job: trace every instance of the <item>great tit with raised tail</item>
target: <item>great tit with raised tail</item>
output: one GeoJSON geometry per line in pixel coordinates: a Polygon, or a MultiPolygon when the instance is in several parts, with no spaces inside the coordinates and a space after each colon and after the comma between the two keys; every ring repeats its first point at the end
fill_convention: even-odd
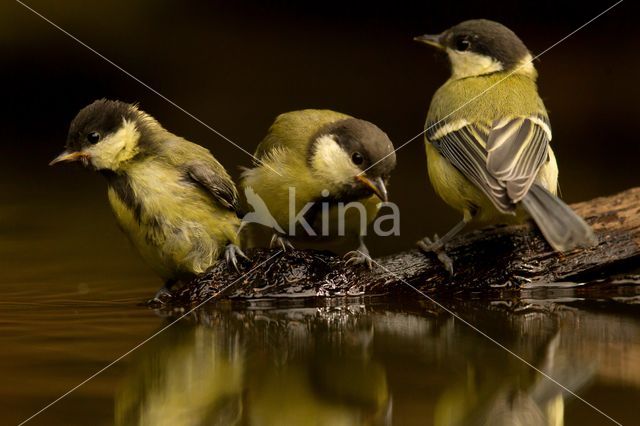
{"type": "Polygon", "coordinates": [[[71,123],[64,152],[49,164],[77,161],[107,177],[108,198],[119,225],[142,256],[165,281],[157,296],[170,290],[174,283],[190,279],[216,263],[223,253],[227,261],[237,267],[237,256],[245,256],[238,246],[238,230],[240,221],[237,215],[238,197],[236,187],[224,168],[207,149],[166,131],[157,120],[134,105],[118,101],[100,99],[83,108],[71,123]]]}
{"type": "Polygon", "coordinates": [[[371,267],[369,252],[363,240],[363,229],[374,220],[382,203],[387,201],[387,184],[396,161],[392,143],[386,134],[372,123],[330,110],[307,109],[279,115],[258,147],[254,156],[261,161],[243,173],[241,185],[247,194],[254,194],[261,199],[274,221],[272,245],[290,246],[289,240],[333,242],[338,241],[345,244],[351,240],[358,242],[358,249],[347,253],[348,261],[353,264],[366,264],[371,267]]]}
{"type": "Polygon", "coordinates": [[[550,124],[544,104],[538,94],[536,82],[537,75],[530,52],[516,34],[500,23],[481,19],[462,22],[440,34],[418,36],[415,40],[435,47],[447,55],[451,66],[451,77],[434,93],[425,124],[425,138],[429,177],[436,192],[447,204],[462,212],[464,218],[441,238],[421,240],[418,244],[424,251],[437,253],[449,271],[453,272],[451,260],[445,255],[444,246],[470,222],[480,225],[502,223],[520,223],[531,217],[553,249],[560,252],[597,245],[597,240],[590,226],[557,197],[558,167],[550,143],[552,136],[550,124]]]}

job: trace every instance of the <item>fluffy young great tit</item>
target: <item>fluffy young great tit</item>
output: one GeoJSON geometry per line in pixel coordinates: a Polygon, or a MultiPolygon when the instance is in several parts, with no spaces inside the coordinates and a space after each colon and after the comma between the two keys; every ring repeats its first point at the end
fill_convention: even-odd
{"type": "Polygon", "coordinates": [[[387,202],[387,182],[396,162],[393,146],[387,135],[372,123],[329,110],[318,110],[308,109],[279,115],[258,147],[255,156],[262,162],[244,172],[241,184],[247,194],[255,194],[261,198],[275,223],[271,245],[279,244],[284,248],[290,245],[287,239],[291,238],[300,241],[344,242],[350,238],[358,240],[359,249],[346,254],[350,262],[356,264],[366,263],[370,267],[372,262],[360,231],[377,216],[381,202],[387,202]],[[303,229],[295,219],[298,215],[313,230],[303,229]],[[347,206],[352,202],[360,203],[361,210],[347,206]],[[344,214],[340,217],[340,207],[346,207],[344,214]],[[290,206],[290,200],[295,200],[295,206],[290,206]],[[344,225],[341,233],[340,220],[344,225]]]}
{"type": "Polygon", "coordinates": [[[150,115],[127,103],[103,99],[96,101],[82,109],[71,123],[65,151],[52,161],[50,165],[62,162],[79,161],[85,166],[99,172],[107,178],[109,200],[118,223],[142,256],[165,281],[165,285],[158,294],[167,292],[176,281],[188,279],[204,271],[216,262],[224,251],[226,259],[237,268],[237,255],[245,257],[238,247],[238,229],[240,222],[237,215],[238,195],[233,182],[221,164],[204,148],[168,132],[150,115]]]}
{"type": "Polygon", "coordinates": [[[447,53],[451,66],[451,76],[435,93],[427,115],[425,137],[429,176],[434,189],[445,202],[463,213],[463,219],[441,238],[434,241],[426,238],[417,244],[424,250],[436,253],[451,273],[453,265],[443,250],[445,244],[471,221],[477,224],[519,223],[531,217],[553,249],[560,252],[597,245],[597,240],[591,228],[556,196],[558,172],[555,156],[550,146],[551,128],[545,107],[537,92],[536,77],[531,55],[521,40],[505,26],[489,20],[469,20],[461,23],[437,35],[425,35],[414,38],[447,53]]]}

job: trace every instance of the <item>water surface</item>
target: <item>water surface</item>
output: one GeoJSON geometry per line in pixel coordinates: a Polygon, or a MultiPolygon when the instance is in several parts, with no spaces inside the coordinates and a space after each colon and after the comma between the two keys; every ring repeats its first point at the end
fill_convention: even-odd
{"type": "MultiPolygon", "coordinates": [[[[206,425],[215,424],[278,425],[414,425],[536,424],[596,425],[614,423],[494,343],[428,301],[352,299],[348,305],[339,300],[326,307],[263,301],[247,304],[221,302],[197,311],[171,327],[37,417],[28,424],[206,425]]],[[[121,282],[95,281],[47,293],[45,287],[25,289],[24,284],[4,289],[0,322],[1,424],[17,424],[176,318],[181,312],[155,311],[138,304],[152,289],[123,290],[121,282]]],[[[572,289],[545,288],[525,292],[522,298],[497,300],[442,300],[458,315],[622,424],[634,424],[640,395],[640,323],[638,313],[639,286],[629,285],[587,298],[572,289]]]]}

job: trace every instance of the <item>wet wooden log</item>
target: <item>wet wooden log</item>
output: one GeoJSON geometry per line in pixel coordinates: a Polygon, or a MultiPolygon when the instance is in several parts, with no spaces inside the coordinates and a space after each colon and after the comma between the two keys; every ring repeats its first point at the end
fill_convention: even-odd
{"type": "Polygon", "coordinates": [[[433,254],[426,255],[415,249],[375,259],[374,270],[346,265],[343,259],[326,252],[292,250],[284,253],[274,249],[256,249],[249,252],[252,262],[244,264],[240,273],[230,272],[224,264],[217,265],[176,292],[167,303],[176,306],[189,306],[203,301],[223,298],[244,299],[312,297],[317,298],[371,295],[397,295],[418,290],[428,294],[437,294],[513,289],[549,282],[590,280],[640,268],[640,188],[634,188],[614,195],[575,204],[571,207],[593,227],[599,240],[597,247],[560,254],[553,251],[533,225],[492,227],[462,235],[447,246],[447,252],[454,262],[456,272],[451,277],[433,254]]]}

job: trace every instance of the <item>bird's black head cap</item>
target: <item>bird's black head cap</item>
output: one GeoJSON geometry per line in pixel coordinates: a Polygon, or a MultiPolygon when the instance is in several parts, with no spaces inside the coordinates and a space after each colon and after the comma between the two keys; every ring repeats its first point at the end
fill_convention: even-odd
{"type": "Polygon", "coordinates": [[[396,157],[393,145],[387,134],[375,125],[367,121],[354,118],[347,118],[327,125],[319,133],[316,138],[322,134],[331,134],[337,142],[351,158],[353,163],[361,170],[366,172],[370,177],[380,177],[387,179],[396,165],[396,157]]]}
{"type": "Polygon", "coordinates": [[[438,38],[438,42],[443,46],[459,52],[470,51],[485,56],[489,56],[500,62],[505,70],[512,69],[522,61],[529,53],[528,49],[517,35],[507,27],[497,22],[484,19],[476,19],[462,22],[443,32],[438,38]]]}
{"type": "Polygon", "coordinates": [[[134,121],[138,118],[139,114],[137,109],[134,105],[115,100],[100,99],[81,109],[71,123],[66,143],[66,149],[69,151],[79,151],[88,146],[96,143],[104,137],[117,131],[123,125],[123,120],[134,121]]]}

